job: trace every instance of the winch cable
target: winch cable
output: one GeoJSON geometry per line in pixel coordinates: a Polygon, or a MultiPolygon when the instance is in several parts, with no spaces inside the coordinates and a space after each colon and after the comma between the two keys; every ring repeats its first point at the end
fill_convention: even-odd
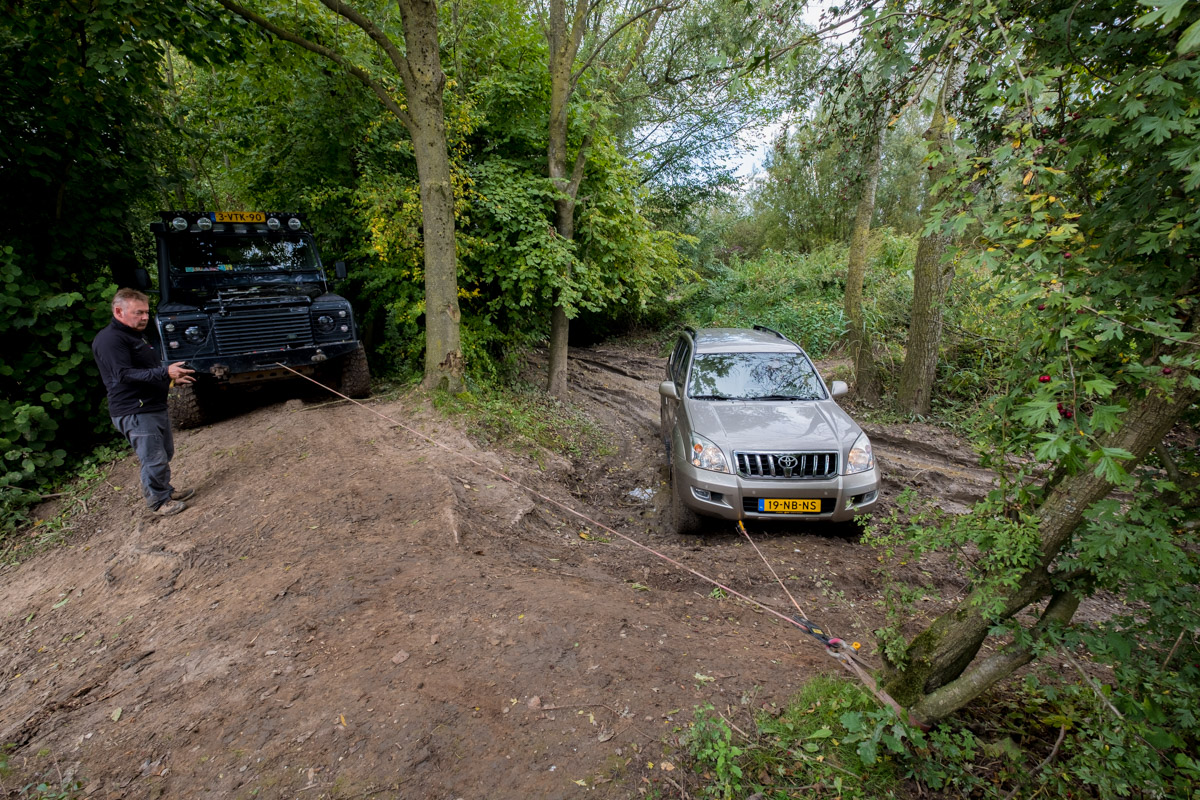
{"type": "MultiPolygon", "coordinates": [[[[828,653],[859,679],[880,702],[893,708],[900,716],[912,719],[897,702],[880,689],[874,680],[851,653],[843,640],[828,636],[824,631],[804,618],[802,614],[798,617],[781,612],[730,587],[590,517],[585,514],[534,489],[504,473],[451,448],[416,430],[280,362],[275,362],[278,366],[406,431],[421,440],[445,451],[600,529],[605,531],[652,555],[797,628],[822,643],[828,653]]],[[[793,604],[799,612],[799,606],[792,597],[793,604]]],[[[740,522],[741,531],[749,538],[740,522]]],[[[762,556],[755,544],[754,549],[762,556]]],[[[785,587],[784,591],[791,598],[785,587]]]]}
{"type": "Polygon", "coordinates": [[[801,630],[820,642],[830,656],[837,660],[849,671],[856,676],[881,703],[891,707],[902,717],[907,717],[912,722],[917,722],[890,695],[880,688],[875,680],[866,670],[870,665],[860,659],[857,654],[860,645],[857,641],[848,645],[843,639],[830,636],[828,632],[818,627],[808,620],[805,613],[747,531],[743,522],[739,520],[737,524],[738,529],[759,556],[799,614],[790,619],[801,630]]]}

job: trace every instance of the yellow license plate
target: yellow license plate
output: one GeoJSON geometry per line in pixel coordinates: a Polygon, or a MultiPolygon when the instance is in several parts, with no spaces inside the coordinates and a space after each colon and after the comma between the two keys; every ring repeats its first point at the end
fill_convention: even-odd
{"type": "Polygon", "coordinates": [[[265,213],[261,212],[215,212],[215,222],[222,223],[261,223],[266,221],[265,213]]]}
{"type": "Polygon", "coordinates": [[[760,513],[819,513],[821,509],[821,501],[817,499],[772,499],[760,498],[758,504],[760,513]]]}

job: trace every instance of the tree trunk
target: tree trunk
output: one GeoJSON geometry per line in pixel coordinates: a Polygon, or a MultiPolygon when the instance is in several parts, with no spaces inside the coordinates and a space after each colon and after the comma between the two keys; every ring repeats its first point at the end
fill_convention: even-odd
{"type": "MultiPolygon", "coordinates": [[[[924,415],[930,413],[933,384],[935,380],[943,325],[943,304],[954,274],[953,263],[943,264],[941,260],[949,239],[940,230],[920,239],[914,265],[914,282],[909,331],[904,362],[901,369],[896,402],[898,410],[924,415]]],[[[944,107],[944,102],[951,85],[952,64],[948,69],[930,125],[924,136],[930,143],[930,152],[948,155],[950,139],[944,107]]],[[[948,161],[943,158],[930,166],[928,185],[932,188],[946,175],[948,161]]],[[[932,206],[933,198],[932,191],[927,196],[927,204],[932,206]]]]}
{"type": "MultiPolygon", "coordinates": [[[[574,86],[572,71],[583,34],[586,17],[586,2],[577,0],[569,21],[566,0],[551,0],[547,33],[549,52],[548,68],[551,88],[547,156],[549,176],[558,192],[555,202],[555,233],[570,242],[574,237],[574,213],[585,153],[581,150],[576,159],[579,175],[577,181],[568,170],[568,147],[569,105],[574,86]]],[[[568,390],[568,357],[569,321],[565,304],[561,302],[559,292],[552,312],[548,372],[546,389],[549,395],[565,400],[568,390]]],[[[571,279],[568,265],[568,274],[562,276],[565,284],[571,279]]]]}
{"type": "Polygon", "coordinates": [[[463,363],[460,338],[453,187],[446,139],[443,100],[445,76],[441,68],[436,0],[398,0],[405,40],[403,50],[366,16],[341,0],[319,0],[324,6],[359,27],[389,59],[405,87],[406,105],[397,101],[389,87],[335,49],[310,40],[230,0],[216,0],[220,5],[275,35],[337,64],[373,92],[385,108],[403,124],[412,138],[420,185],[425,265],[426,350],[424,385],[456,392],[462,388],[463,363]]]}
{"type": "Polygon", "coordinates": [[[874,212],[876,190],[882,167],[881,156],[886,126],[881,124],[877,137],[866,156],[867,160],[861,195],[851,236],[844,304],[844,310],[848,325],[848,341],[850,356],[854,363],[857,395],[869,404],[878,402],[880,394],[878,374],[872,351],[872,346],[862,307],[863,289],[872,216],[874,212]]]}
{"type": "MultiPolygon", "coordinates": [[[[1003,596],[1004,606],[996,620],[982,615],[979,591],[973,592],[952,610],[942,615],[909,643],[903,669],[888,665],[883,676],[882,687],[920,721],[933,722],[960,708],[1029,660],[1010,647],[977,664],[973,663],[992,625],[1011,618],[1022,609],[1051,595],[1053,589],[1052,570],[1056,560],[1083,519],[1087,509],[1110,494],[1113,484],[1090,471],[1064,477],[1049,493],[1038,508],[1041,558],[1038,566],[1024,576],[1019,585],[1003,596]]],[[[1132,398],[1119,431],[1102,437],[1097,446],[1126,449],[1134,456],[1126,465],[1127,469],[1141,462],[1149,451],[1157,445],[1200,394],[1187,386],[1182,375],[1178,380],[1176,393],[1169,397],[1153,389],[1146,395],[1132,398]]],[[[1068,621],[1074,608],[1068,596],[1053,599],[1042,617],[1068,621]]]]}
{"type": "Polygon", "coordinates": [[[443,96],[445,77],[441,67],[438,37],[438,12],[435,0],[399,0],[405,37],[408,73],[403,75],[411,122],[410,129],[420,184],[425,268],[425,309],[426,323],[425,386],[456,392],[462,389],[463,361],[461,352],[453,187],[445,131],[443,96]]]}

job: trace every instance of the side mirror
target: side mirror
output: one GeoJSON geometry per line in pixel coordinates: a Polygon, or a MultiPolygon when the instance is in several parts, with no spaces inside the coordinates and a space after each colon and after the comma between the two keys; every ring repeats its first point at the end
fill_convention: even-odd
{"type": "Polygon", "coordinates": [[[832,382],[830,389],[830,393],[833,398],[837,398],[848,394],[848,386],[846,382],[838,380],[832,382]]]}
{"type": "Polygon", "coordinates": [[[347,269],[345,261],[337,261],[335,264],[335,276],[340,280],[347,278],[347,269]]]}
{"type": "Polygon", "coordinates": [[[679,394],[673,381],[667,380],[659,384],[659,393],[662,397],[675,400],[679,400],[679,394]]]}
{"type": "Polygon", "coordinates": [[[133,280],[135,288],[141,291],[146,291],[152,288],[151,279],[148,271],[144,268],[139,268],[133,269],[133,280]]]}

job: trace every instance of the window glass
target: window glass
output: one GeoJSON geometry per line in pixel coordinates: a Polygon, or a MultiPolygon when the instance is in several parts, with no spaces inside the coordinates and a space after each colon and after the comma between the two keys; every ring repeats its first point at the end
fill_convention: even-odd
{"type": "Polygon", "coordinates": [[[172,272],[259,272],[309,270],[318,269],[315,249],[305,236],[290,234],[276,234],[265,236],[235,236],[191,235],[168,237],[168,245],[172,272]]]}
{"type": "Polygon", "coordinates": [[[751,400],[770,399],[818,400],[827,397],[823,384],[808,358],[798,353],[717,353],[697,355],[693,363],[687,396],[695,398],[751,400]]]}

